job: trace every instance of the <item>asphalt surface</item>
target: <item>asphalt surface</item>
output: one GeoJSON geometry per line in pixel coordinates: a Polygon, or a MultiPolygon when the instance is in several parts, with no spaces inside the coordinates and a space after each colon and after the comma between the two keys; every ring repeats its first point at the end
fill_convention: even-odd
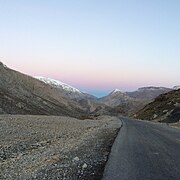
{"type": "Polygon", "coordinates": [[[103,177],[103,180],[172,180],[180,180],[180,130],[168,127],[167,125],[163,125],[158,123],[153,123],[145,121],[132,120],[127,118],[121,118],[123,125],[115,141],[110,154],[109,159],[106,165],[103,177]]]}

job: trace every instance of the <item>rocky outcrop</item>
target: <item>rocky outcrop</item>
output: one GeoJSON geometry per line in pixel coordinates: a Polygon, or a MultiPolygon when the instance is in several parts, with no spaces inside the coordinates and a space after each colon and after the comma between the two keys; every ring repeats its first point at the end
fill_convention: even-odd
{"type": "Polygon", "coordinates": [[[135,114],[136,117],[140,119],[153,120],[161,122],[165,122],[170,123],[178,122],[180,119],[180,89],[176,90],[174,90],[170,92],[163,94],[157,97],[154,101],[147,105],[142,109],[135,114]]]}

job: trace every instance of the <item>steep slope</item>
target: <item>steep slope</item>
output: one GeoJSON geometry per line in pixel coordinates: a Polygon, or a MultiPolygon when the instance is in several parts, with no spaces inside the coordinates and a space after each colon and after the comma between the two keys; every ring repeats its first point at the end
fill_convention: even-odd
{"type": "Polygon", "coordinates": [[[53,87],[59,89],[60,92],[61,90],[62,95],[66,97],[68,97],[72,99],[80,99],[85,97],[85,95],[79,90],[69,85],[57,80],[49,78],[38,76],[34,78],[36,78],[37,79],[47,84],[48,84],[53,87]]]}
{"type": "Polygon", "coordinates": [[[147,105],[141,110],[136,113],[135,115],[137,118],[149,120],[154,120],[162,122],[167,122],[169,123],[174,122],[178,122],[180,119],[180,89],[176,90],[174,90],[170,92],[163,94],[157,97],[154,101],[147,105]]]}
{"type": "Polygon", "coordinates": [[[83,109],[86,109],[86,112],[89,113],[93,112],[97,107],[102,106],[102,107],[105,106],[103,103],[100,103],[98,102],[96,97],[92,95],[82,92],[76,88],[73,87],[67,84],[57,80],[49,78],[41,77],[35,77],[35,78],[40,80],[47,84],[48,84],[54,88],[56,88],[61,94],[64,97],[72,100],[79,104],[83,109]]]}
{"type": "Polygon", "coordinates": [[[70,98],[77,101],[79,100],[86,99],[96,100],[98,99],[94,96],[81,91],[74,87],[72,87],[72,86],[57,80],[53,79],[40,76],[36,76],[35,78],[45,83],[50,85],[55,88],[59,89],[60,92],[61,90],[62,95],[66,97],[70,98]]]}
{"type": "Polygon", "coordinates": [[[64,97],[60,91],[53,87],[29,76],[13,70],[8,68],[2,63],[0,63],[0,113],[19,114],[32,114],[57,115],[61,115],[78,116],[84,113],[84,109],[75,102],[69,99],[64,97]]]}

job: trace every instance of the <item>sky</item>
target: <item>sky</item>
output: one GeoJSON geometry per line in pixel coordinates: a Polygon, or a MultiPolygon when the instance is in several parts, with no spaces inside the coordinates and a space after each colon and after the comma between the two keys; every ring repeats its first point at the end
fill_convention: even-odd
{"type": "Polygon", "coordinates": [[[100,97],[117,88],[123,91],[132,91],[144,86],[162,86],[171,87],[180,84],[180,0],[76,0],[33,0],[29,1],[21,0],[0,0],[0,60],[5,64],[11,68],[32,76],[43,76],[53,78],[69,84],[81,90],[100,97]]]}

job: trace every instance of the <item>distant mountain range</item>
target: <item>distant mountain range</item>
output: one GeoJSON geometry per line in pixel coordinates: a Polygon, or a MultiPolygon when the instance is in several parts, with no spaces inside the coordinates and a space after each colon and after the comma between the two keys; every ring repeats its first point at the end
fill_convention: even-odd
{"type": "Polygon", "coordinates": [[[116,89],[113,91],[108,95],[104,97],[99,99],[99,102],[106,104],[108,106],[113,107],[115,111],[118,111],[125,115],[133,115],[133,113],[142,108],[147,104],[154,100],[154,98],[155,98],[161,94],[171,91],[173,89],[162,87],[142,87],[144,88],[140,88],[136,91],[132,92],[121,92],[120,90],[116,89]]]}
{"type": "MultiPolygon", "coordinates": [[[[158,96],[173,90],[173,89],[162,87],[146,87],[140,88],[136,91],[132,92],[122,92],[118,89],[113,90],[110,94],[102,98],[98,98],[89,94],[83,92],[74,87],[60,81],[49,78],[39,76],[37,77],[32,77],[13,70],[9,68],[1,62],[0,65],[0,114],[33,114],[56,115],[62,115],[76,117],[86,117],[90,115],[95,115],[106,114],[115,115],[119,114],[128,115],[134,115],[134,113],[141,109],[146,105],[154,100],[158,96]]],[[[174,89],[179,89],[180,86],[175,86],[174,89]]]]}

